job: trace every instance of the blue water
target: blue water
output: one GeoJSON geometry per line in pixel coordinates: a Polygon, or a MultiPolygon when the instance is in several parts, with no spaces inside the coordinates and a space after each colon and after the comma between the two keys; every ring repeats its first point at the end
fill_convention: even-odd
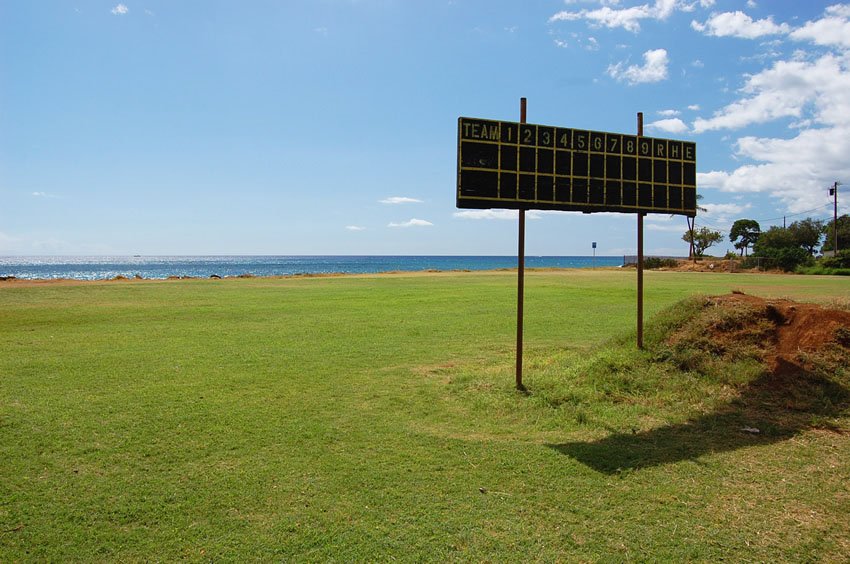
{"type": "MultiPolygon", "coordinates": [[[[303,274],[354,273],[376,273],[393,271],[456,270],[483,270],[517,268],[516,256],[132,256],[89,256],[83,257],[43,256],[39,257],[0,257],[0,277],[13,277],[23,279],[67,279],[88,280],[109,279],[121,276],[129,278],[164,279],[171,276],[208,278],[213,275],[228,277],[243,275],[266,276],[282,276],[303,274]]],[[[622,266],[624,257],[601,257],[578,256],[546,257],[526,256],[526,268],[584,268],[622,266]]]]}

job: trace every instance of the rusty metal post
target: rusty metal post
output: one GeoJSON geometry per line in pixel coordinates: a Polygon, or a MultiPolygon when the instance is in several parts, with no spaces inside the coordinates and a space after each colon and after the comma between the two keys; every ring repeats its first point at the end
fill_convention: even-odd
{"type": "MultiPolygon", "coordinates": [[[[643,274],[644,258],[643,254],[644,250],[644,213],[640,212],[637,217],[637,347],[642,350],[643,346],[643,274]]],[[[643,112],[637,112],[637,133],[638,137],[643,136],[643,112]]]]}
{"type": "MultiPolygon", "coordinates": [[[[516,356],[516,390],[525,391],[525,387],[522,380],[523,364],[523,327],[524,305],[524,277],[525,255],[525,209],[518,209],[518,268],[517,291],[517,333],[516,356]]],[[[526,123],[526,112],[527,100],[523,97],[520,101],[520,123],[526,123]]]]}

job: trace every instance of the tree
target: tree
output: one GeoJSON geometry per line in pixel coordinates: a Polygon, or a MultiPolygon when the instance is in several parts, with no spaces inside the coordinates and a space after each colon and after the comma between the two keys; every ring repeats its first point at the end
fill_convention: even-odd
{"type": "Polygon", "coordinates": [[[753,248],[754,254],[758,254],[765,249],[772,248],[791,248],[798,247],[794,237],[787,228],[776,226],[772,226],[766,231],[761,233],[753,248]]]}
{"type": "Polygon", "coordinates": [[[722,235],[719,231],[715,231],[706,227],[702,227],[696,230],[687,230],[683,236],[682,240],[691,244],[693,248],[694,256],[698,257],[702,257],[706,249],[723,239],[722,235]]]}
{"type": "Polygon", "coordinates": [[[752,246],[756,241],[761,233],[759,223],[751,219],[741,219],[734,222],[729,235],[729,240],[734,243],[734,248],[741,250],[741,256],[745,255],[748,248],[752,246]]]}
{"type": "Polygon", "coordinates": [[[768,266],[777,267],[787,271],[793,270],[798,266],[812,260],[809,254],[801,245],[794,233],[788,228],[773,226],[760,235],[753,247],[753,256],[761,258],[769,259],[768,266]]]}
{"type": "MultiPolygon", "coordinates": [[[[840,251],[850,249],[850,215],[846,214],[837,217],[838,231],[838,247],[840,251]]],[[[835,221],[830,221],[825,228],[826,236],[821,252],[834,250],[835,242],[835,221]]]]}
{"type": "MultiPolygon", "coordinates": [[[[693,259],[695,264],[697,256],[695,252],[694,253],[693,237],[689,237],[686,241],[689,242],[689,257],[693,259]]],[[[704,198],[702,194],[697,194],[696,197],[697,204],[695,209],[699,212],[706,212],[707,208],[701,206],[697,203],[704,198]]],[[[689,232],[693,232],[695,225],[695,216],[693,217],[686,217],[689,232]]]]}
{"type": "Polygon", "coordinates": [[[814,220],[810,218],[794,222],[787,228],[789,232],[797,245],[807,251],[810,256],[815,255],[815,250],[819,245],[825,231],[824,222],[820,220],[814,220]]]}

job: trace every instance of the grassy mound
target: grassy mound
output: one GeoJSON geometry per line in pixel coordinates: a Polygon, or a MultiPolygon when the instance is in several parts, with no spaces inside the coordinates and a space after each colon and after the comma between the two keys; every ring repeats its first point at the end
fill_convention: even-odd
{"type": "MultiPolygon", "coordinates": [[[[846,416],[850,403],[850,312],[776,299],[770,300],[734,293],[723,297],[691,297],[661,312],[646,327],[645,351],[635,349],[634,334],[614,340],[596,351],[537,351],[530,354],[526,382],[528,386],[527,404],[517,412],[516,394],[505,394],[508,384],[492,385],[494,374],[466,372],[456,375],[454,382],[463,397],[483,405],[503,417],[510,412],[534,422],[541,432],[569,429],[576,437],[601,439],[596,443],[579,442],[553,446],[601,471],[616,472],[696,457],[702,453],[737,449],[743,445],[772,443],[813,428],[842,433],[850,430],[846,416]]],[[[496,371],[505,383],[510,380],[504,369],[496,371]]]]}

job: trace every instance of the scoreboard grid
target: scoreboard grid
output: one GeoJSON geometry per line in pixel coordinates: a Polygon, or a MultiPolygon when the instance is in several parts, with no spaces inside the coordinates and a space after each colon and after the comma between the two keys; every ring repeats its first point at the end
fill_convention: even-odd
{"type": "Polygon", "coordinates": [[[458,181],[457,204],[459,208],[555,209],[565,211],[681,214],[691,216],[696,215],[696,145],[692,142],[578,129],[461,117],[458,121],[458,181]]]}

